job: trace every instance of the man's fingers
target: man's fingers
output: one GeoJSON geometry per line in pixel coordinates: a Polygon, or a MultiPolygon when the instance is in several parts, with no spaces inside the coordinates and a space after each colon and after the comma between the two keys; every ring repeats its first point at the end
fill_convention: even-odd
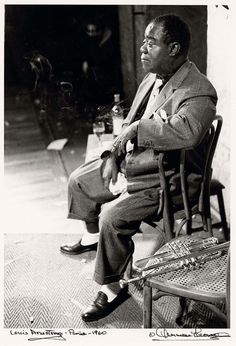
{"type": "Polygon", "coordinates": [[[121,151],[125,154],[126,149],[126,145],[127,141],[125,140],[123,140],[121,144],[121,151]]]}
{"type": "Polygon", "coordinates": [[[127,138],[126,140],[125,136],[120,143],[120,155],[123,151],[124,155],[126,152],[126,144],[128,140],[127,138]]]}
{"type": "Polygon", "coordinates": [[[120,137],[117,137],[113,143],[111,151],[113,152],[117,150],[118,154],[118,156],[122,154],[123,152],[125,155],[126,149],[126,144],[128,140],[127,138],[123,136],[118,136],[120,137]]]}
{"type": "Polygon", "coordinates": [[[119,145],[121,140],[119,135],[113,142],[112,144],[113,152],[119,145]]]}
{"type": "Polygon", "coordinates": [[[118,140],[115,144],[114,142],[112,146],[111,152],[115,152],[116,150],[120,150],[119,149],[120,142],[118,140]]]}
{"type": "Polygon", "coordinates": [[[109,186],[110,178],[106,177],[102,179],[104,179],[104,187],[107,189],[109,189],[109,186]]]}
{"type": "Polygon", "coordinates": [[[108,189],[109,187],[109,183],[111,178],[112,177],[107,174],[108,173],[103,172],[102,176],[104,183],[104,187],[108,189]]]}
{"type": "Polygon", "coordinates": [[[113,170],[112,175],[112,183],[115,184],[117,180],[117,178],[118,172],[113,170]]]}

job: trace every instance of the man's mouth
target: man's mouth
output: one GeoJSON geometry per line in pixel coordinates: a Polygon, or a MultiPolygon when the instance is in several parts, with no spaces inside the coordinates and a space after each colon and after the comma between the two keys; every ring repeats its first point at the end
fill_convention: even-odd
{"type": "Polygon", "coordinates": [[[144,62],[149,62],[149,60],[145,58],[141,58],[141,61],[144,62]]]}
{"type": "Polygon", "coordinates": [[[141,61],[148,61],[148,56],[145,54],[141,54],[140,59],[141,57],[141,61]]]}

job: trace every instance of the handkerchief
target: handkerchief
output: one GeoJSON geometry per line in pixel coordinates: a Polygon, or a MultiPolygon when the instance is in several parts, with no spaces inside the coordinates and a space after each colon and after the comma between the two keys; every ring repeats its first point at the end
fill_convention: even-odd
{"type": "Polygon", "coordinates": [[[160,110],[160,115],[162,119],[162,120],[166,121],[167,117],[167,114],[165,110],[163,109],[160,110]]]}

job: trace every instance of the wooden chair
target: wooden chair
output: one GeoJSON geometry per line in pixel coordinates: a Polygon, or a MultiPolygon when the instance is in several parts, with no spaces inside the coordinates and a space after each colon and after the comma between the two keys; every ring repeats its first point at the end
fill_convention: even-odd
{"type": "MultiPolygon", "coordinates": [[[[151,301],[159,298],[164,295],[174,295],[180,297],[181,314],[186,309],[186,298],[190,298],[198,301],[202,301],[210,306],[220,317],[225,318],[218,308],[218,311],[213,303],[226,301],[226,278],[224,275],[226,271],[227,256],[222,256],[218,259],[210,262],[204,265],[203,269],[198,269],[197,272],[188,271],[187,274],[180,270],[146,279],[144,282],[144,328],[151,328],[151,301]],[[213,283],[220,283],[219,291],[212,292],[213,283]],[[152,288],[157,289],[158,293],[152,296],[152,288]],[[219,272],[219,266],[225,269],[219,272]],[[204,279],[206,283],[204,287],[204,279]]],[[[186,158],[187,150],[181,150],[180,155],[180,175],[183,204],[181,208],[174,208],[169,193],[168,182],[166,178],[163,163],[165,153],[160,153],[159,163],[159,167],[163,197],[163,204],[158,210],[163,212],[163,223],[167,241],[170,241],[174,236],[178,237],[185,224],[188,236],[195,231],[199,231],[199,228],[195,229],[192,226],[192,216],[196,214],[200,214],[202,218],[203,229],[205,230],[208,237],[213,235],[211,219],[210,197],[213,192],[213,187],[214,180],[211,184],[212,170],[212,162],[217,144],[222,125],[222,117],[218,115],[215,118],[210,128],[202,182],[198,200],[195,204],[190,204],[189,199],[186,172],[186,158]],[[174,233],[174,220],[182,220],[174,233]]],[[[155,221],[159,221],[158,217],[144,221],[151,225],[155,226],[155,221]]],[[[229,268],[228,270],[227,280],[229,280],[229,268]]],[[[180,321],[180,317],[176,320],[180,321]]],[[[176,239],[171,241],[178,241],[176,239]]]]}
{"type": "MultiPolygon", "coordinates": [[[[215,151],[222,126],[223,121],[221,116],[217,114],[210,128],[206,155],[202,182],[198,200],[194,205],[190,205],[188,194],[186,171],[186,157],[187,151],[192,149],[182,149],[180,153],[180,175],[183,204],[178,208],[173,208],[171,198],[169,194],[168,182],[165,176],[165,172],[163,163],[165,155],[164,151],[159,154],[159,169],[162,188],[160,198],[160,206],[156,216],[153,216],[143,221],[154,227],[157,226],[156,222],[163,218],[164,229],[167,241],[171,240],[174,236],[178,236],[185,225],[186,227],[187,235],[195,231],[192,227],[192,216],[199,213],[202,217],[203,229],[207,232],[208,236],[212,235],[211,211],[210,208],[210,199],[211,191],[213,194],[213,187],[211,190],[212,163],[215,151]],[[178,226],[174,234],[174,224],[175,220],[182,220],[178,226]]],[[[196,229],[197,232],[200,229],[196,229]]]]}
{"type": "MultiPolygon", "coordinates": [[[[228,329],[230,326],[230,273],[229,254],[227,251],[230,242],[228,242],[220,245],[225,247],[225,250],[220,253],[220,255],[214,257],[201,266],[193,270],[180,269],[171,271],[155,276],[147,278],[144,283],[144,305],[143,312],[144,328],[152,328],[152,301],[157,300],[164,296],[174,296],[180,298],[180,309],[176,319],[177,324],[181,325],[183,314],[187,309],[186,298],[199,302],[205,305],[221,319],[225,322],[228,329]],[[222,304],[226,306],[226,314],[220,307],[222,304]]],[[[157,251],[156,255],[163,252],[171,242],[173,244],[179,240],[174,238],[170,243],[165,244],[162,248],[157,251]]],[[[182,236],[182,243],[186,244],[191,236],[182,236]]],[[[202,256],[202,251],[199,251],[197,256],[202,256]]],[[[146,265],[150,266],[150,262],[146,265]]]]}
{"type": "MultiPolygon", "coordinates": [[[[182,198],[182,204],[177,208],[173,208],[171,198],[169,194],[169,188],[167,179],[165,175],[164,162],[165,153],[161,152],[159,155],[159,168],[161,183],[161,187],[159,209],[156,214],[143,220],[146,223],[155,228],[159,228],[158,223],[163,218],[163,225],[166,241],[170,241],[174,237],[178,237],[182,229],[186,224],[186,233],[191,234],[200,229],[192,227],[192,216],[197,214],[201,215],[203,227],[201,227],[206,233],[208,237],[213,235],[211,219],[210,196],[213,191],[211,188],[212,164],[213,159],[218,140],[222,126],[223,121],[221,116],[217,115],[214,119],[209,132],[207,151],[206,151],[202,181],[198,198],[194,204],[190,204],[188,194],[188,190],[186,172],[186,152],[192,148],[180,150],[180,164],[179,168],[181,184],[182,198]],[[175,228],[175,221],[180,220],[181,221],[176,230],[175,228]]],[[[133,259],[131,259],[126,271],[125,277],[129,279],[132,277],[132,273],[135,268],[133,265],[133,259]]]]}

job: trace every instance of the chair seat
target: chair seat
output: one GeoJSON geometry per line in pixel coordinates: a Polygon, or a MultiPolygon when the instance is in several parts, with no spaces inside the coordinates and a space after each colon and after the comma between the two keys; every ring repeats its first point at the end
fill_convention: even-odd
{"type": "MultiPolygon", "coordinates": [[[[163,291],[180,297],[184,291],[184,296],[191,299],[205,301],[209,302],[209,295],[211,302],[219,302],[219,300],[225,301],[226,295],[226,277],[227,253],[219,252],[216,257],[205,262],[202,266],[195,269],[180,269],[174,270],[155,276],[146,279],[145,285],[158,289],[159,291],[163,291]]],[[[165,246],[155,253],[159,254],[165,250],[165,246]]],[[[147,265],[149,266],[154,262],[151,259],[147,265]]],[[[172,263],[172,270],[174,266],[172,263]]],[[[153,298],[155,301],[155,296],[153,298]]]]}

